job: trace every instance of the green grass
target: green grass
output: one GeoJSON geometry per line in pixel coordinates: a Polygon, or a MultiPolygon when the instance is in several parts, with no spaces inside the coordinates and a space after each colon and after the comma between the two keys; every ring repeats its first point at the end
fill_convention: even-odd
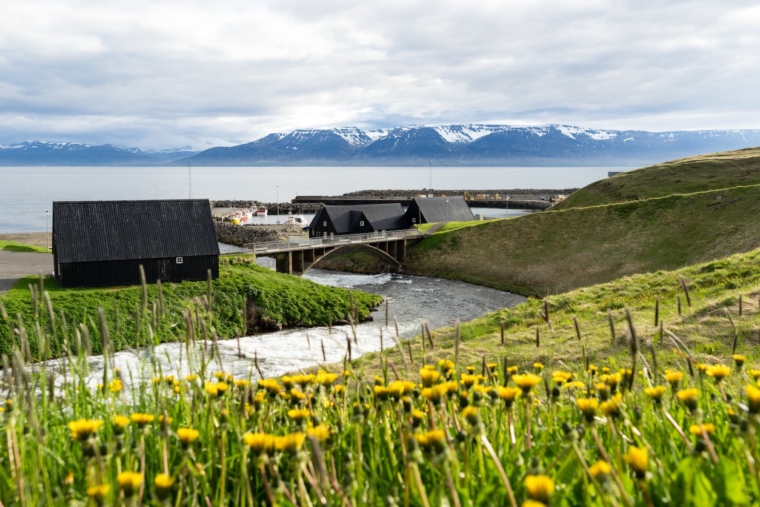
{"type": "Polygon", "coordinates": [[[760,246],[760,230],[757,226],[756,214],[760,207],[760,185],[681,195],[676,195],[633,202],[537,213],[508,220],[502,220],[434,235],[409,248],[405,268],[408,273],[454,279],[528,295],[541,296],[560,293],[580,287],[606,282],[627,275],[677,268],[751,250],[760,246]]]}
{"type": "MultiPolygon", "coordinates": [[[[360,319],[381,302],[380,296],[340,288],[326,287],[298,277],[283,275],[254,265],[249,259],[241,257],[223,260],[220,267],[220,278],[212,282],[212,304],[208,335],[214,330],[221,339],[247,334],[243,311],[247,304],[249,324],[256,314],[261,327],[326,325],[330,322],[346,318],[350,313],[352,297],[360,319]]],[[[207,282],[166,283],[162,285],[163,308],[157,285],[147,285],[147,299],[158,304],[155,315],[151,306],[142,311],[142,287],[61,289],[52,277],[46,277],[43,282],[55,311],[54,319],[50,317],[46,304],[38,289],[36,311],[44,328],[52,328],[53,320],[61,320],[61,312],[69,326],[83,324],[92,335],[92,352],[101,352],[97,308],[103,308],[107,322],[113,329],[111,338],[116,350],[146,344],[150,341],[148,328],[142,328],[135,334],[136,324],[141,314],[152,315],[152,332],[171,340],[182,340],[186,331],[184,311],[206,313],[207,282]],[[119,325],[116,326],[117,306],[119,325]]],[[[35,317],[35,308],[28,285],[39,286],[39,277],[28,277],[17,282],[11,290],[0,298],[6,312],[15,318],[19,315],[27,330],[32,354],[39,359],[43,348],[31,324],[35,317]]],[[[17,340],[9,326],[0,326],[0,352],[8,354],[17,340]]],[[[58,336],[44,345],[49,356],[58,356],[64,348],[58,336]]]]}
{"type": "Polygon", "coordinates": [[[19,252],[29,252],[50,253],[50,251],[43,247],[4,240],[0,240],[0,251],[19,252]]]}
{"type": "Polygon", "coordinates": [[[554,209],[565,209],[638,200],[677,194],[684,194],[717,189],[760,184],[760,147],[740,150],[702,155],[668,162],[620,174],[591,184],[573,193],[564,201],[556,205],[554,209]]]}

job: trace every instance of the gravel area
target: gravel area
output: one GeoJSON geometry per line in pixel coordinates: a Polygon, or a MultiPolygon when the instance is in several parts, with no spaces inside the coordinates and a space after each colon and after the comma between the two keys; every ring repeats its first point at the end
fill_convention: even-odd
{"type": "Polygon", "coordinates": [[[48,246],[48,241],[52,241],[45,232],[32,232],[28,233],[8,233],[0,234],[0,240],[4,240],[33,245],[45,248],[44,247],[48,246]]]}

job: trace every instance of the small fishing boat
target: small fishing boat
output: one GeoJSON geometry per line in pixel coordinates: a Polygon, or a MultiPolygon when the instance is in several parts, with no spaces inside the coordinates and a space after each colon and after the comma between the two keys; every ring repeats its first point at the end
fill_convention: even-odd
{"type": "Polygon", "coordinates": [[[309,225],[306,220],[302,215],[290,215],[284,223],[286,225],[297,225],[303,228],[309,225]]]}
{"type": "Polygon", "coordinates": [[[267,208],[262,206],[260,207],[259,207],[253,212],[254,216],[267,216],[268,212],[267,208]]]}

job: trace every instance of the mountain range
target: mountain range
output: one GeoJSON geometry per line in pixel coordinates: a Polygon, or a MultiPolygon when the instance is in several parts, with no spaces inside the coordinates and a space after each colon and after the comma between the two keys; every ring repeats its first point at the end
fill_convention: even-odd
{"type": "Polygon", "coordinates": [[[335,165],[434,165],[549,166],[578,166],[589,165],[632,166],[653,163],[705,153],[760,146],[760,130],[716,130],[664,132],[601,130],[562,125],[522,126],[468,124],[464,125],[416,126],[368,130],[351,127],[328,129],[301,129],[285,134],[271,134],[250,143],[227,147],[217,147],[196,153],[189,147],[172,150],[142,151],[136,148],[123,149],[110,145],[94,146],[72,143],[49,143],[36,141],[7,146],[0,145],[0,165],[185,165],[189,162],[198,166],[335,165]]]}

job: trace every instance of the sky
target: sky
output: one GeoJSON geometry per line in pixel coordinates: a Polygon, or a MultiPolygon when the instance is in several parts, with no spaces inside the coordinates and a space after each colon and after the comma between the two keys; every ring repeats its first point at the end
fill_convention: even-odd
{"type": "Polygon", "coordinates": [[[113,2],[82,0],[5,0],[0,21],[0,144],[29,140],[66,141],[157,149],[189,145],[196,149],[245,143],[274,132],[343,126],[370,128],[426,124],[490,123],[524,125],[556,123],[606,129],[678,130],[760,128],[760,4],[751,1],[609,0],[523,0],[517,1],[371,0],[256,0],[215,2],[152,0],[113,2]]]}

